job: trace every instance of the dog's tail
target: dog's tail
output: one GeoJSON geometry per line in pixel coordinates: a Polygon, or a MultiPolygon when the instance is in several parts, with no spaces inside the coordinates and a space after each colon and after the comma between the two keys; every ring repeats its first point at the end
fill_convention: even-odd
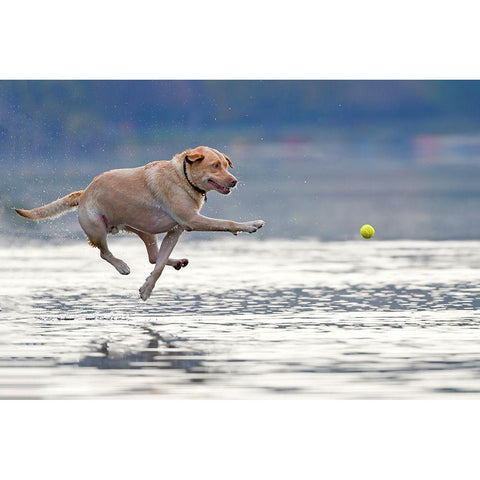
{"type": "Polygon", "coordinates": [[[46,205],[29,210],[19,209],[14,209],[18,214],[28,219],[36,221],[57,217],[78,206],[80,198],[84,191],[82,190],[70,194],[46,205]]]}

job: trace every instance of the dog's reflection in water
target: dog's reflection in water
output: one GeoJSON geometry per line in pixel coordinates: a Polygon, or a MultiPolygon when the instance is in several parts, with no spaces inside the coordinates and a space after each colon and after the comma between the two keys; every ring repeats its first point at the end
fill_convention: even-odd
{"type": "MultiPolygon", "coordinates": [[[[175,369],[182,370],[186,372],[205,373],[207,370],[203,367],[201,358],[204,354],[204,352],[184,350],[180,349],[177,344],[180,339],[167,339],[150,329],[146,329],[151,337],[148,342],[144,350],[135,351],[131,351],[123,353],[111,353],[107,341],[103,342],[97,349],[95,354],[85,356],[78,362],[78,366],[102,369],[139,369],[146,368],[175,369]]],[[[200,378],[195,378],[195,381],[204,381],[200,378]]]]}

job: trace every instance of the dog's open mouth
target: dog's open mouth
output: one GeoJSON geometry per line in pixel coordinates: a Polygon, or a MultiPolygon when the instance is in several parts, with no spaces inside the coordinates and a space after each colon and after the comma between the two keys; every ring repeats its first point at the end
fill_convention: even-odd
{"type": "Polygon", "coordinates": [[[208,183],[211,185],[219,192],[223,194],[229,194],[230,192],[230,188],[224,187],[213,180],[209,178],[208,183]]]}

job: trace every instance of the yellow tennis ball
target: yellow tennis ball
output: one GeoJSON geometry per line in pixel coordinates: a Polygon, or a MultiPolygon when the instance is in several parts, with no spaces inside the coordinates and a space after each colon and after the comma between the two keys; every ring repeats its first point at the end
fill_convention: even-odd
{"type": "Polygon", "coordinates": [[[367,239],[373,237],[375,233],[375,230],[372,225],[366,224],[362,226],[360,230],[360,235],[361,233],[362,237],[367,239]]]}

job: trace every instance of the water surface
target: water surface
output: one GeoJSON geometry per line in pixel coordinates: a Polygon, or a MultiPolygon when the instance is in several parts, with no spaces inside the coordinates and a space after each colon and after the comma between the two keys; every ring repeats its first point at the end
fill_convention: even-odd
{"type": "Polygon", "coordinates": [[[222,235],[210,242],[194,234],[179,243],[174,256],[188,256],[191,265],[179,272],[169,268],[159,281],[150,300],[145,303],[138,299],[138,289],[151,269],[142,244],[132,236],[111,239],[112,251],[131,266],[131,276],[121,276],[83,241],[27,243],[21,240],[0,246],[0,398],[70,399],[75,398],[200,398],[210,399],[291,398],[389,399],[394,398],[478,398],[480,391],[479,307],[480,303],[480,241],[376,241],[322,242],[315,240],[263,240],[250,236],[229,237],[222,235]]]}

